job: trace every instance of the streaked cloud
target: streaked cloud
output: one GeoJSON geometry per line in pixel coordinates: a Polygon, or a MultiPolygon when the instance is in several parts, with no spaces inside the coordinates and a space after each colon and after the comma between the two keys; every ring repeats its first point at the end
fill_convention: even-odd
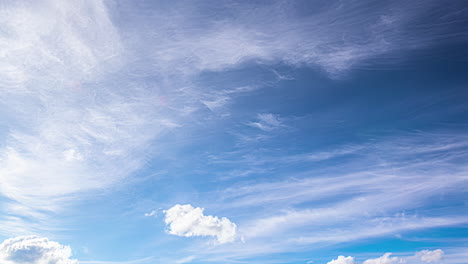
{"type": "MultiPolygon", "coordinates": [[[[285,1],[277,1],[273,3],[236,3],[222,0],[217,6],[227,6],[230,10],[222,20],[210,15],[218,12],[216,6],[204,5],[202,10],[196,5],[187,5],[191,8],[181,8],[183,4],[169,4],[163,1],[159,6],[158,14],[144,24],[146,26],[159,25],[144,37],[153,41],[151,54],[155,61],[156,71],[163,72],[169,69],[180,74],[195,74],[202,71],[220,71],[238,66],[252,61],[268,64],[281,62],[296,66],[318,66],[332,75],[337,75],[353,67],[365,67],[382,64],[381,60],[373,61],[380,56],[384,56],[386,60],[385,64],[392,64],[398,60],[398,52],[430,46],[443,39],[443,32],[448,29],[448,25],[440,23],[444,18],[454,22],[461,14],[453,12],[450,17],[434,16],[435,20],[425,24],[420,29],[412,29],[411,23],[418,20],[420,15],[440,7],[439,1],[394,1],[379,5],[373,5],[369,2],[353,3],[332,2],[321,5],[320,13],[310,10],[311,14],[306,16],[300,16],[300,8],[306,6],[300,1],[293,3],[285,1]],[[256,9],[255,14],[248,11],[256,9]],[[428,30],[432,26],[433,30],[428,30]]],[[[455,41],[455,38],[447,38],[443,41],[455,41]]]]}
{"type": "MultiPolygon", "coordinates": [[[[148,212],[147,208],[167,207],[181,200],[190,204],[176,205],[163,212],[168,233],[177,236],[214,238],[218,243],[205,243],[205,239],[184,240],[186,244],[166,247],[184,252],[173,258],[162,257],[160,262],[166,263],[258,261],[264,255],[298,252],[371,238],[394,237],[420,230],[467,225],[468,216],[458,201],[467,182],[468,138],[462,133],[415,132],[393,131],[394,137],[363,135],[371,129],[384,134],[375,123],[369,123],[350,137],[316,137],[305,130],[285,135],[307,118],[295,118],[295,112],[318,112],[312,116],[319,123],[327,118],[320,103],[312,107],[308,101],[324,82],[334,82],[358,69],[401,68],[414,51],[431,53],[426,58],[434,58],[432,47],[465,44],[468,39],[458,28],[465,27],[468,11],[454,2],[447,3],[436,0],[387,1],[377,4],[372,1],[213,1],[197,2],[104,0],[71,2],[54,0],[32,2],[19,0],[0,4],[0,209],[0,234],[9,237],[27,234],[70,234],[83,231],[81,224],[72,214],[81,214],[90,222],[89,208],[75,208],[81,201],[94,202],[94,194],[124,195],[117,208],[98,210],[92,217],[108,218],[105,226],[119,229],[124,221],[110,223],[109,218],[125,214],[126,227],[140,226],[136,219],[158,216],[159,210],[148,212]],[[290,109],[280,105],[267,105],[271,92],[282,105],[282,98],[301,101],[301,107],[290,109]],[[137,190],[123,191],[133,180],[151,184],[137,190]],[[204,214],[204,209],[191,204],[202,204],[229,218],[204,214]],[[157,206],[134,208],[140,199],[146,199],[157,206]],[[317,83],[305,79],[304,68],[317,76],[317,83]],[[176,190],[166,197],[162,194],[174,185],[176,190]],[[292,86],[278,87],[282,82],[294,82],[292,86]],[[298,99],[293,90],[305,96],[298,99]],[[171,182],[181,180],[180,186],[171,182]]],[[[0,247],[0,261],[58,264],[74,263],[70,248],[40,237],[17,237],[5,241],[0,247]]],[[[411,257],[396,257],[388,254],[367,263],[420,262],[437,263],[445,252],[424,250],[411,257]]],[[[145,258],[136,250],[135,256],[126,261],[86,261],[82,263],[147,263],[161,259],[145,258]]],[[[341,256],[329,263],[357,263],[353,257],[341,256]]],[[[375,99],[365,97],[367,90],[349,86],[368,101],[375,99]]],[[[378,121],[393,129],[395,124],[381,116],[378,121]]],[[[148,238],[146,248],[160,243],[148,238]]],[[[467,257],[460,253],[451,259],[463,260],[467,257]]],[[[352,95],[347,104],[359,104],[352,95]]],[[[330,91],[331,97],[345,90],[330,91]]],[[[350,123],[361,124],[350,117],[350,123]]],[[[169,237],[178,243],[183,239],[169,237]]]]}
{"type": "Polygon", "coordinates": [[[151,212],[143,214],[145,215],[143,216],[150,217],[156,217],[158,215],[159,211],[160,210],[152,210],[151,212]]]}
{"type": "Polygon", "coordinates": [[[270,113],[263,113],[257,115],[257,121],[253,121],[248,123],[249,126],[257,128],[264,131],[270,131],[274,130],[283,126],[281,118],[277,115],[270,113]]]}
{"type": "Polygon", "coordinates": [[[174,119],[177,114],[167,115],[169,106],[158,99],[161,93],[144,90],[132,81],[116,84],[117,74],[122,68],[122,63],[128,59],[118,30],[112,21],[107,1],[84,1],[77,3],[58,1],[34,2],[18,1],[9,5],[2,5],[0,22],[3,29],[0,35],[1,62],[0,85],[3,123],[4,127],[0,150],[0,194],[8,199],[2,203],[5,211],[18,219],[15,224],[4,216],[0,217],[4,235],[21,235],[28,229],[33,233],[33,222],[41,222],[44,230],[53,228],[47,218],[59,212],[70,203],[78,200],[79,194],[108,187],[117,183],[139,168],[148,150],[148,143],[164,132],[181,127],[174,119]],[[22,225],[22,231],[16,229],[13,225],[22,225]]]}
{"type": "MultiPolygon", "coordinates": [[[[338,147],[327,152],[271,156],[254,155],[247,158],[238,152],[228,156],[227,161],[244,168],[250,166],[261,168],[266,165],[270,170],[264,173],[274,178],[274,171],[297,163],[305,169],[286,174],[282,180],[276,181],[267,178],[262,182],[258,181],[235,185],[219,192],[219,196],[224,198],[218,202],[213,201],[211,206],[222,208],[241,216],[246,212],[255,212],[237,222],[239,236],[243,237],[245,244],[235,244],[229,247],[206,250],[212,254],[230,256],[235,259],[242,259],[265,254],[306,250],[312,247],[332,246],[345,242],[351,242],[388,237],[429,229],[465,225],[468,221],[468,215],[448,210],[443,215],[433,214],[429,208],[433,205],[434,196],[443,201],[445,194],[461,195],[460,187],[466,184],[465,165],[459,162],[468,156],[465,144],[465,136],[461,134],[410,134],[393,138],[374,139],[372,143],[364,142],[360,145],[338,147]],[[332,170],[328,164],[333,164],[332,170]]],[[[269,149],[264,150],[267,154],[269,149]]]]}

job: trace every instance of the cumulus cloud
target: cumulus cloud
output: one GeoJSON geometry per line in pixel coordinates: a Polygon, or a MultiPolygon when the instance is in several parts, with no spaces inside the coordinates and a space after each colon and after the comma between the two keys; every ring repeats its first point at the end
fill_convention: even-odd
{"type": "Polygon", "coordinates": [[[378,258],[373,259],[369,259],[363,262],[363,264],[393,264],[400,263],[404,263],[406,262],[402,259],[398,257],[390,257],[392,253],[385,253],[384,255],[378,258]]]}
{"type": "Polygon", "coordinates": [[[70,247],[62,245],[57,242],[48,240],[47,238],[34,236],[24,236],[7,239],[0,246],[0,262],[3,264],[78,264],[77,260],[71,258],[72,255],[70,247]]]}
{"type": "Polygon", "coordinates": [[[221,243],[234,242],[236,235],[236,224],[232,222],[226,217],[219,218],[215,216],[208,215],[204,215],[204,209],[199,207],[194,207],[190,204],[182,205],[177,204],[169,209],[164,211],[165,215],[165,222],[169,227],[168,232],[173,235],[189,237],[194,236],[209,236],[216,237],[218,242],[221,243]]]}
{"type": "Polygon", "coordinates": [[[350,256],[346,257],[342,256],[338,256],[338,258],[331,261],[326,264],[354,264],[354,258],[350,256]]]}
{"type": "Polygon", "coordinates": [[[441,263],[444,252],[440,249],[430,251],[432,250],[424,250],[417,252],[414,256],[402,257],[390,257],[391,253],[385,253],[382,257],[374,259],[365,260],[364,264],[383,264],[406,263],[410,264],[415,263],[441,263]]]}
{"type": "Polygon", "coordinates": [[[431,250],[423,250],[417,253],[416,252],[416,257],[420,259],[422,262],[429,263],[437,263],[441,261],[443,257],[444,253],[441,249],[436,249],[438,250],[429,251],[431,250]]]}
{"type": "MultiPolygon", "coordinates": [[[[378,258],[364,260],[363,264],[404,264],[427,263],[441,263],[444,252],[440,249],[430,251],[432,250],[423,250],[418,252],[412,256],[402,257],[392,256],[391,257],[392,253],[386,253],[378,258]]],[[[340,256],[338,258],[331,261],[326,264],[354,264],[356,263],[353,257],[349,256],[348,257],[340,256]]]]}

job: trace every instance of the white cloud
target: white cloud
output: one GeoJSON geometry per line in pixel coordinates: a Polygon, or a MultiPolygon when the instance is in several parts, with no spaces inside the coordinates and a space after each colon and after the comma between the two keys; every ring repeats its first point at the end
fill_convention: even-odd
{"type": "Polygon", "coordinates": [[[423,250],[416,253],[416,257],[420,259],[422,262],[429,263],[438,263],[442,260],[444,253],[441,249],[436,249],[438,250],[429,251],[431,250],[423,250]]]}
{"type": "Polygon", "coordinates": [[[354,264],[354,258],[350,256],[346,257],[342,256],[338,256],[338,258],[331,261],[326,264],[354,264]]]}
{"type": "Polygon", "coordinates": [[[220,108],[222,108],[230,99],[229,97],[225,96],[220,96],[211,100],[201,100],[201,104],[202,103],[208,108],[212,111],[215,112],[220,108]]]}
{"type": "Polygon", "coordinates": [[[195,256],[187,256],[189,257],[185,257],[181,259],[175,261],[176,264],[181,264],[188,263],[192,262],[195,258],[195,256]]]}
{"type": "MultiPolygon", "coordinates": [[[[140,155],[151,142],[166,130],[184,127],[176,115],[196,112],[193,104],[204,104],[213,111],[218,111],[232,100],[232,94],[248,92],[251,88],[242,88],[219,93],[212,97],[202,96],[206,90],[193,85],[193,76],[205,71],[220,71],[238,66],[247,61],[262,63],[283,62],[294,65],[318,65],[330,73],[341,72],[369,58],[405,46],[400,43],[406,38],[400,29],[411,22],[413,11],[421,8],[420,0],[408,5],[405,1],[395,1],[394,8],[357,11],[353,4],[325,5],[322,12],[307,16],[298,16],[293,6],[280,2],[266,5],[234,4],[228,8],[233,15],[219,21],[211,15],[207,4],[201,9],[196,7],[180,8],[179,4],[158,7],[153,10],[120,10],[126,14],[137,11],[139,19],[126,21],[126,26],[120,29],[114,24],[106,1],[87,1],[71,2],[51,0],[42,2],[15,1],[3,6],[0,12],[0,102],[2,106],[1,116],[6,135],[0,141],[0,193],[11,201],[4,208],[13,216],[38,216],[38,212],[57,211],[62,208],[61,203],[77,193],[110,186],[139,168],[146,154],[140,155]],[[151,89],[146,89],[147,80],[134,81],[139,76],[152,76],[151,89]],[[166,86],[158,89],[158,79],[166,86]],[[255,15],[244,10],[256,10],[255,15]],[[127,38],[121,38],[123,30],[127,38]],[[377,27],[375,21],[382,21],[377,27]]],[[[250,125],[265,131],[270,131],[282,126],[282,119],[272,114],[261,114],[250,125]]],[[[410,48],[431,42],[430,36],[410,48]]],[[[432,10],[427,3],[424,8],[432,10]]]]}
{"type": "MultiPolygon", "coordinates": [[[[400,257],[391,257],[392,253],[386,253],[378,258],[364,260],[363,264],[397,264],[401,263],[401,264],[405,263],[409,264],[416,263],[421,263],[421,261],[424,263],[440,263],[441,260],[444,253],[441,249],[430,251],[432,250],[424,250],[417,252],[414,256],[400,257]]],[[[338,258],[331,261],[326,264],[356,264],[354,257],[348,256],[349,257],[339,256],[338,258]]]]}
{"type": "Polygon", "coordinates": [[[402,257],[391,257],[392,253],[386,253],[382,256],[378,258],[373,259],[369,259],[363,262],[363,264],[392,264],[405,263],[409,264],[418,263],[440,263],[445,252],[440,249],[430,251],[432,250],[424,250],[417,252],[414,256],[402,257]]]}
{"type": "MultiPolygon", "coordinates": [[[[438,9],[438,1],[393,1],[388,5],[371,6],[367,0],[359,4],[332,1],[328,4],[320,5],[320,12],[310,11],[310,15],[296,15],[308,12],[299,9],[297,5],[282,0],[267,4],[249,3],[229,3],[229,15],[220,19],[211,14],[216,11],[205,5],[201,8],[196,4],[183,4],[162,5],[145,25],[154,29],[143,36],[153,44],[143,46],[146,50],[150,50],[151,56],[154,60],[154,66],[158,72],[170,71],[185,74],[196,74],[202,71],[220,71],[238,66],[246,62],[252,61],[267,64],[279,62],[299,66],[318,66],[331,74],[338,74],[353,67],[368,67],[376,62],[370,60],[386,53],[385,64],[394,63],[394,56],[389,54],[432,45],[448,27],[441,24],[438,17],[426,26],[435,30],[412,32],[408,26],[423,13],[438,9]],[[256,9],[255,15],[247,10],[256,9]]],[[[224,3],[216,3],[218,7],[224,3]]]]}
{"type": "Polygon", "coordinates": [[[398,257],[390,257],[392,253],[385,253],[384,255],[378,258],[374,259],[369,259],[363,262],[363,264],[390,264],[405,263],[405,261],[398,257]]]}
{"type": "MultiPolygon", "coordinates": [[[[118,33],[110,20],[104,1],[84,1],[76,2],[52,1],[36,2],[16,1],[3,6],[0,12],[0,24],[3,29],[0,33],[0,69],[7,69],[0,72],[0,103],[5,110],[0,113],[8,132],[1,138],[0,157],[0,194],[11,200],[3,208],[11,215],[31,217],[42,219],[45,212],[55,211],[60,207],[58,201],[75,192],[106,186],[110,181],[99,180],[100,175],[92,168],[99,160],[89,161],[100,155],[100,143],[105,144],[105,137],[119,132],[111,126],[116,121],[116,117],[108,114],[113,110],[98,108],[93,99],[99,92],[95,91],[94,95],[88,93],[93,80],[100,78],[109,70],[120,63],[117,55],[121,52],[121,44],[118,33]],[[103,124],[102,120],[93,119],[98,114],[107,117],[111,124],[103,124]],[[95,131],[100,128],[100,135],[95,131]]],[[[3,218],[0,225],[4,226],[10,224],[3,218]]],[[[24,229],[33,225],[24,223],[24,229]]],[[[119,115],[120,119],[128,115],[119,115]]],[[[22,222],[27,218],[19,218],[22,222]]]]}
{"type": "Polygon", "coordinates": [[[0,116],[3,121],[0,142],[0,195],[9,198],[1,201],[3,208],[12,216],[18,216],[17,221],[9,221],[6,216],[0,216],[0,232],[10,236],[20,235],[26,231],[34,232],[32,222],[46,227],[54,222],[46,219],[50,214],[57,213],[78,197],[79,193],[105,188],[117,183],[137,169],[148,152],[149,143],[166,131],[180,127],[176,119],[177,113],[168,114],[170,105],[161,99],[163,95],[155,87],[151,91],[143,89],[132,81],[122,81],[122,75],[117,73],[127,58],[120,33],[112,21],[107,1],[87,1],[71,2],[51,0],[31,3],[27,1],[15,1],[1,7],[0,15],[0,61],[0,116]],[[13,227],[22,226],[21,230],[13,227]]]}
{"type": "Polygon", "coordinates": [[[71,259],[72,254],[70,246],[65,246],[53,241],[51,241],[46,238],[34,236],[23,236],[21,237],[11,238],[4,241],[0,246],[0,262],[3,264],[78,264],[77,260],[71,259]]]}
{"type": "MultiPolygon", "coordinates": [[[[168,129],[184,127],[170,109],[181,106],[185,113],[195,112],[190,100],[180,100],[178,86],[190,85],[190,77],[203,71],[221,71],[248,61],[256,61],[260,63],[281,62],[296,65],[318,65],[330,73],[341,72],[369,58],[404,46],[399,43],[406,38],[398,32],[411,22],[411,12],[405,9],[415,11],[424,1],[416,1],[406,5],[404,1],[395,1],[388,10],[367,10],[362,13],[349,4],[325,6],[324,12],[296,19],[295,11],[279,5],[262,5],[255,8],[231,6],[232,20],[215,20],[197,13],[197,8],[179,8],[176,3],[173,9],[156,8],[158,15],[154,17],[153,11],[137,12],[145,23],[155,23],[156,26],[136,25],[129,21],[126,30],[136,29],[135,46],[123,42],[104,1],[87,1],[71,2],[50,0],[44,2],[12,1],[0,9],[0,104],[5,136],[0,143],[0,193],[8,198],[2,208],[10,214],[0,218],[0,232],[23,233],[25,228],[40,227],[41,221],[35,221],[37,225],[21,224],[26,219],[43,220],[42,224],[51,222],[44,218],[44,212],[57,212],[64,207],[63,203],[79,192],[105,188],[121,180],[139,167],[143,155],[139,155],[159,135],[168,129]],[[138,74],[156,79],[165,73],[164,80],[169,96],[163,100],[156,84],[149,89],[138,87],[141,83],[132,83],[138,74]],[[127,63],[129,52],[135,61],[145,60],[120,72],[118,68],[127,63]],[[381,16],[383,23],[375,25],[375,18],[381,16]],[[255,15],[247,14],[241,10],[256,10],[255,15]],[[398,16],[389,12],[405,11],[398,16]],[[121,72],[135,74],[131,78],[121,72]],[[147,13],[152,19],[145,19],[147,13]]],[[[347,184],[338,184],[343,180],[339,179],[328,190],[324,188],[311,190],[310,182],[303,183],[299,191],[288,183],[289,189],[277,189],[255,201],[265,202],[295,198],[302,201],[334,191],[350,190],[362,183],[359,178],[347,184]]],[[[236,234],[236,225],[225,218],[206,216],[202,212],[197,216],[203,224],[194,224],[185,231],[172,231],[185,236],[198,235],[216,236],[219,241],[228,241],[236,234]]],[[[270,131],[282,126],[281,118],[272,114],[261,114],[250,125],[265,131],[270,131]]],[[[197,91],[191,100],[204,103],[209,109],[217,111],[232,100],[228,92],[203,100],[196,97],[204,91],[197,91]]],[[[439,179],[434,177],[420,192],[429,192],[439,179]]],[[[377,183],[385,186],[396,178],[387,177],[377,183]]],[[[322,155],[310,159],[324,159],[322,155]]],[[[431,38],[426,38],[424,43],[430,43],[431,38]]],[[[371,186],[363,189],[373,191],[371,186]]]]}
{"type": "Polygon", "coordinates": [[[196,208],[189,204],[185,205],[180,205],[178,204],[163,212],[166,214],[165,218],[165,222],[169,227],[168,232],[173,235],[189,237],[194,236],[211,236],[216,237],[218,242],[221,243],[233,242],[236,237],[236,224],[235,224],[225,217],[219,218],[218,217],[209,215],[205,216],[203,213],[204,209],[196,206],[196,208]]]}
{"type": "Polygon", "coordinates": [[[157,216],[159,211],[159,209],[157,210],[152,210],[151,212],[147,213],[144,214],[144,216],[148,217],[157,216]]]}
{"type": "MultiPolygon", "coordinates": [[[[328,246],[343,242],[362,241],[369,238],[387,237],[412,232],[421,232],[435,228],[461,225],[468,223],[468,217],[461,208],[442,216],[427,215],[422,209],[415,213],[414,209],[431,208],[434,197],[442,197],[448,192],[461,194],[466,177],[467,166],[459,160],[467,157],[466,135],[457,133],[445,134],[413,134],[396,138],[385,138],[358,146],[352,146],[349,158],[337,162],[331,167],[318,168],[311,166],[297,173],[290,173],[279,181],[265,180],[261,182],[249,182],[222,190],[217,194],[222,198],[218,201],[213,201],[214,205],[229,209],[232,215],[243,215],[246,210],[250,212],[248,217],[241,218],[238,222],[238,236],[245,237],[245,248],[234,244],[227,248],[218,249],[216,253],[220,256],[231,256],[239,260],[264,254],[294,251],[298,249],[328,246]]],[[[274,155],[273,149],[273,157],[258,155],[249,156],[249,152],[237,152],[220,158],[239,167],[247,167],[252,164],[260,168],[265,165],[273,170],[286,167],[292,162],[315,165],[307,153],[302,156],[283,154],[274,155]]],[[[317,156],[328,156],[333,159],[349,152],[331,149],[330,154],[317,156]]],[[[413,256],[408,262],[420,264],[422,260],[413,256]]]]}
{"type": "Polygon", "coordinates": [[[257,121],[255,122],[250,122],[246,125],[260,129],[264,131],[271,131],[280,127],[283,126],[282,122],[279,116],[274,114],[268,113],[264,113],[262,114],[258,114],[257,117],[257,121]]]}

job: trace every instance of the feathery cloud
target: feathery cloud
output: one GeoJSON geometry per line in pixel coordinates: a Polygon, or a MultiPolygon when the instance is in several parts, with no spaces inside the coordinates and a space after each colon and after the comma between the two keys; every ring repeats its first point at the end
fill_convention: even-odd
{"type": "Polygon", "coordinates": [[[257,128],[264,131],[271,131],[283,126],[281,118],[277,115],[269,113],[263,113],[257,115],[257,121],[253,122],[250,122],[246,125],[257,128]]]}

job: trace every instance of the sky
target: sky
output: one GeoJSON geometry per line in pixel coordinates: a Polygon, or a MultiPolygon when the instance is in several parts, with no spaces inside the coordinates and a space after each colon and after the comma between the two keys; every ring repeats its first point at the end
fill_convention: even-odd
{"type": "Polygon", "coordinates": [[[186,1],[146,0],[26,0],[0,1],[0,264],[197,264],[213,263],[272,264],[468,264],[468,21],[467,1],[417,0],[314,0],[272,1],[217,0],[186,1]]]}

